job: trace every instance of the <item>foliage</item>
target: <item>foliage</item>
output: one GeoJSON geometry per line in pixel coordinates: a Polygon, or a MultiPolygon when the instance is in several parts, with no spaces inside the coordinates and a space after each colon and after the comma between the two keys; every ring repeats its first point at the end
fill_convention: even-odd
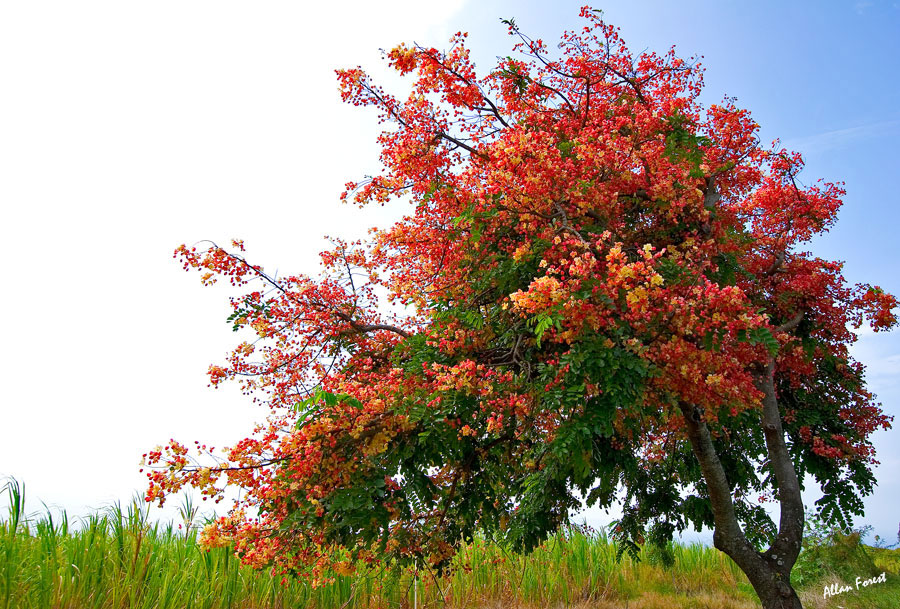
{"type": "Polygon", "coordinates": [[[863,545],[861,540],[865,532],[861,530],[845,530],[830,524],[819,516],[813,514],[807,517],[807,529],[804,536],[803,548],[792,576],[797,587],[821,582],[829,576],[837,576],[845,582],[854,582],[856,577],[867,578],[880,574],[881,570],[875,563],[871,554],[871,549],[863,545]]]}
{"type": "Polygon", "coordinates": [[[866,550],[872,556],[872,560],[880,571],[886,571],[895,574],[900,575],[900,550],[881,547],[871,547],[866,550]]]}
{"type": "Polygon", "coordinates": [[[622,549],[637,553],[645,540],[663,548],[677,530],[713,525],[713,503],[687,432],[689,424],[703,425],[726,474],[735,513],[753,544],[771,542],[776,528],[759,502],[778,493],[760,414],[764,395],[759,379],[775,385],[788,451],[801,480],[809,473],[823,486],[818,511],[831,522],[848,523],[873,487],[871,432],[890,426],[847,349],[864,321],[879,331],[894,326],[896,299],[874,286],[846,284],[838,264],[803,251],[804,244],[833,225],[844,192],[838,183],[799,184],[800,155],[759,145],[757,124],[731,101],[701,107],[702,69],[674,54],[630,53],[615,29],[584,8],[585,29],[563,34],[560,59],[507,22],[516,45],[491,73],[479,78],[460,33],[448,51],[400,45],[386,55],[395,69],[413,78],[412,94],[403,102],[372,83],[360,68],[337,72],[344,100],[376,108],[389,127],[380,137],[384,173],[348,187],[342,198],[364,206],[406,198],[412,205],[409,215],[363,242],[338,242],[322,255],[323,275],[271,277],[244,257],[243,243],[176,250],[185,267],[201,270],[204,284],[223,277],[250,291],[234,298],[229,323],[247,336],[224,364],[209,367],[212,385],[232,379],[270,408],[269,422],[219,456],[198,443],[195,451],[174,440],[148,453],[148,501],[159,501],[188,484],[217,499],[227,484],[243,488],[242,500],[201,537],[208,547],[232,543],[246,564],[306,575],[316,585],[364,564],[425,564],[440,571],[476,533],[516,550],[533,550],[564,523],[584,495],[590,505],[622,504],[624,514],[615,532],[622,549]]]}

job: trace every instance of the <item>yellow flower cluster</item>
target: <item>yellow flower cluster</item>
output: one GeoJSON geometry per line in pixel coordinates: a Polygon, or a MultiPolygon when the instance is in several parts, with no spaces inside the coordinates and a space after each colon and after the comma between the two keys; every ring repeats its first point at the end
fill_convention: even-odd
{"type": "Polygon", "coordinates": [[[372,437],[368,443],[362,448],[362,451],[365,456],[370,456],[380,454],[385,451],[390,440],[390,436],[382,430],[372,437]]]}
{"type": "Polygon", "coordinates": [[[561,283],[554,277],[546,275],[533,280],[527,291],[517,291],[509,296],[515,308],[527,313],[533,313],[550,307],[564,300],[567,295],[561,283]]]}

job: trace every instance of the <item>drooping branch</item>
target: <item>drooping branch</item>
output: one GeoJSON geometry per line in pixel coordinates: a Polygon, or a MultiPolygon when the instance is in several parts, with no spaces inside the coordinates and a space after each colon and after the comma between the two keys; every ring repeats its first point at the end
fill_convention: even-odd
{"type": "MultiPolygon", "coordinates": [[[[408,338],[412,335],[402,328],[389,324],[379,323],[371,324],[358,321],[350,314],[336,309],[332,306],[321,303],[313,302],[309,304],[321,309],[330,309],[338,319],[349,324],[357,333],[365,333],[382,330],[395,333],[404,338],[408,338]]],[[[297,305],[301,304],[294,295],[289,292],[281,283],[263,271],[260,267],[251,265],[246,259],[230,252],[211,242],[213,247],[252,271],[258,277],[270,285],[290,301],[297,305]]],[[[348,331],[341,334],[349,334],[348,331]]]]}

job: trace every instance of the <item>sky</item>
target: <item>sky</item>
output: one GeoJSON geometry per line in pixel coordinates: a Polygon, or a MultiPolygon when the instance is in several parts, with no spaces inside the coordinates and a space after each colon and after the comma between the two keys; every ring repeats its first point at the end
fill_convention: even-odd
{"type": "MultiPolygon", "coordinates": [[[[579,2],[481,0],[316,3],[159,0],[152,2],[34,0],[0,3],[0,253],[8,268],[0,305],[4,349],[0,350],[0,474],[25,482],[29,511],[56,505],[75,517],[131,497],[145,485],[138,465],[142,453],[172,437],[224,447],[244,437],[265,412],[230,387],[208,389],[205,371],[238,342],[226,323],[228,288],[204,288],[171,257],[177,244],[244,239],[250,257],[269,271],[315,273],[325,236],[357,237],[403,212],[403,205],[362,211],[337,202],[344,183],[378,171],[377,120],[374,111],[341,104],[333,69],[361,65],[389,88],[403,85],[385,70],[379,51],[405,41],[443,47],[453,32],[467,30],[476,65],[487,71],[512,45],[499,19],[514,17],[524,32],[552,44],[564,30],[580,27],[579,2]]],[[[900,5],[896,2],[768,2],[631,0],[598,4],[632,49],[665,52],[673,44],[681,57],[701,56],[706,68],[704,102],[715,103],[727,95],[752,112],[766,143],[776,138],[806,156],[805,184],[821,178],[846,182],[847,196],[836,228],[810,245],[816,255],[844,261],[847,281],[873,283],[900,295],[896,234],[900,223],[900,198],[890,180],[900,176],[900,69],[900,5]]],[[[879,484],[858,523],[893,541],[898,528],[900,448],[895,430],[875,434],[879,484]]],[[[900,415],[900,334],[862,333],[853,354],[867,366],[867,380],[889,414],[900,415]]],[[[613,516],[589,510],[578,517],[600,525],[613,516]]]]}

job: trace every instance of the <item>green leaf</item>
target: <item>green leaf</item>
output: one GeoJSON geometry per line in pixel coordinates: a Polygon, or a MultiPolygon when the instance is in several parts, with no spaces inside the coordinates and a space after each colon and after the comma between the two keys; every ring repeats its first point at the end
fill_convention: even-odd
{"type": "Polygon", "coordinates": [[[749,341],[751,345],[763,344],[772,356],[777,355],[780,345],[768,328],[756,328],[749,333],[749,341]]]}

